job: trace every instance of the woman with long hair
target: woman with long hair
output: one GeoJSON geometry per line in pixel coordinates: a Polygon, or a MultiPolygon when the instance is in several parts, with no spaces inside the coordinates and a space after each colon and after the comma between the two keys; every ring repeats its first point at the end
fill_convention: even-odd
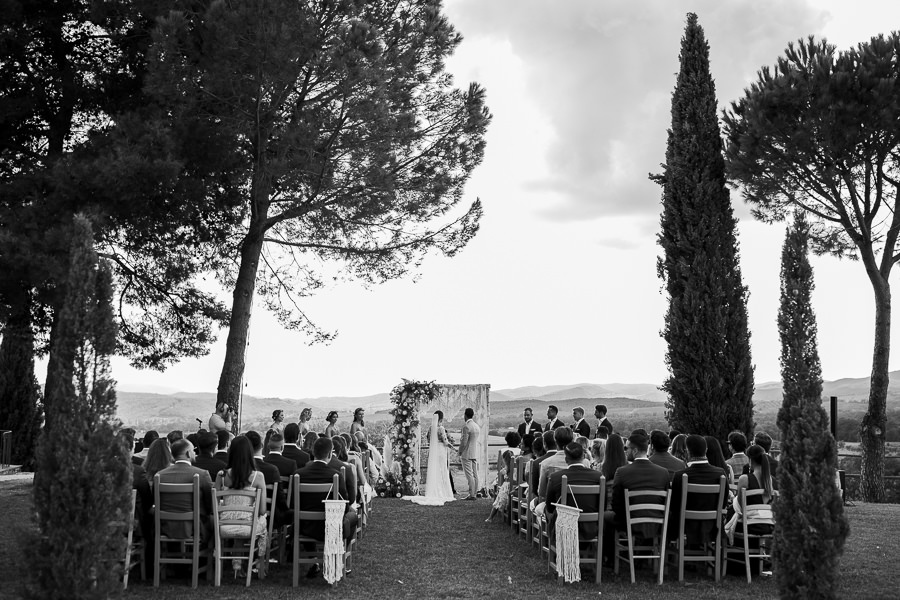
{"type": "Polygon", "coordinates": [[[301,436],[304,436],[311,431],[311,426],[312,410],[309,408],[303,408],[300,414],[299,421],[301,436]]]}
{"type": "MultiPolygon", "coordinates": [[[[771,509],[769,505],[773,498],[773,483],[769,467],[768,458],[763,448],[754,444],[747,449],[746,453],[750,461],[750,472],[741,476],[738,482],[736,496],[728,510],[729,518],[724,529],[730,543],[733,543],[733,535],[739,525],[741,505],[740,499],[744,490],[750,490],[763,489],[762,497],[755,495],[747,498],[747,506],[743,508],[749,513],[754,510],[757,517],[764,516],[771,516],[771,509]]],[[[773,530],[773,524],[757,523],[748,527],[748,533],[754,535],[769,535],[773,530]]],[[[758,540],[750,539],[751,547],[758,547],[758,540]]]]}
{"type": "Polygon", "coordinates": [[[707,443],[707,459],[710,465],[721,468],[725,471],[728,483],[734,482],[734,474],[732,470],[731,465],[726,462],[718,439],[712,436],[703,436],[707,443]]]}
{"type": "Polygon", "coordinates": [[[146,457],[142,465],[144,467],[146,476],[148,481],[152,486],[155,474],[172,465],[174,461],[168,442],[166,438],[157,438],[150,446],[146,457]]]}
{"type": "Polygon", "coordinates": [[[364,421],[365,410],[361,407],[354,410],[353,421],[350,427],[350,434],[356,437],[356,432],[362,432],[365,437],[364,441],[367,441],[367,434],[364,421]]]}
{"type": "Polygon", "coordinates": [[[671,455],[681,460],[686,464],[688,460],[688,455],[686,443],[686,434],[678,434],[672,439],[671,446],[669,451],[671,455]]]}
{"type": "Polygon", "coordinates": [[[606,452],[606,441],[600,438],[596,438],[592,441],[590,454],[591,456],[591,468],[598,471],[602,471],[603,464],[606,452]]]}
{"type": "Polygon", "coordinates": [[[333,410],[328,413],[326,419],[327,425],[324,431],[326,437],[332,438],[340,433],[336,426],[336,423],[338,419],[338,412],[333,410]]]}
{"type": "Polygon", "coordinates": [[[609,435],[605,445],[605,455],[602,466],[600,470],[606,481],[606,488],[607,492],[606,505],[611,507],[612,489],[612,483],[615,477],[616,469],[627,464],[624,442],[621,435],[613,433],[609,435]]]}
{"type": "MultiPolygon", "coordinates": [[[[266,496],[265,483],[263,474],[256,470],[251,441],[242,435],[233,439],[228,452],[228,468],[222,481],[223,487],[227,489],[250,491],[261,490],[260,500],[257,504],[257,524],[258,556],[263,556],[267,543],[267,529],[265,500],[266,496]]],[[[249,536],[252,527],[248,525],[222,525],[221,530],[226,537],[249,536]]],[[[249,506],[251,502],[250,498],[243,496],[227,496],[224,501],[229,505],[249,506]]],[[[224,519],[248,520],[248,513],[236,511],[225,511],[220,515],[224,519]]],[[[232,564],[237,578],[241,567],[239,560],[235,559],[232,564]]],[[[264,576],[266,567],[265,560],[259,561],[260,576],[264,576]]]]}

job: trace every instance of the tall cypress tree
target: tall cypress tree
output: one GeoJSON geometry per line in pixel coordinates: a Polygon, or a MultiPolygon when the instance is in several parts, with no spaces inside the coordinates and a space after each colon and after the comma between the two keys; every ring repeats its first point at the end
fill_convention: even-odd
{"type": "Polygon", "coordinates": [[[735,220],[726,183],[714,83],[709,71],[709,47],[695,13],[689,13],[680,53],[680,70],[672,99],[672,119],[663,174],[650,177],[663,187],[663,210],[658,241],[665,252],[657,267],[670,299],[662,334],[668,345],[666,360],[671,374],[660,388],[668,394],[667,417],[671,426],[684,431],[715,436],[723,441],[733,429],[749,433],[753,429],[752,405],[753,381],[746,308],[747,292],[741,277],[735,220]]]}
{"type": "Polygon", "coordinates": [[[810,299],[813,288],[813,272],[808,260],[809,225],[799,211],[784,241],[781,271],[781,304],[777,320],[782,347],[781,360],[783,387],[783,405],[778,414],[778,425],[783,437],[779,471],[779,498],[775,505],[777,542],[774,547],[775,571],[781,598],[834,598],[838,579],[838,562],[849,528],[835,480],[837,455],[835,442],[828,428],[828,416],[821,405],[822,383],[821,368],[817,350],[817,326],[810,299]]]}

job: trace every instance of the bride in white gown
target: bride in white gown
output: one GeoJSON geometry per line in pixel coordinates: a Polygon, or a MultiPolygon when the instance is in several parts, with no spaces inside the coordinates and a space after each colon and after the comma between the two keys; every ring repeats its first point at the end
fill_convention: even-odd
{"type": "Polygon", "coordinates": [[[409,496],[408,499],[417,504],[438,506],[455,499],[450,482],[449,463],[449,451],[452,446],[443,426],[443,415],[442,411],[436,411],[433,416],[429,444],[429,456],[427,470],[427,477],[424,496],[409,496]]]}

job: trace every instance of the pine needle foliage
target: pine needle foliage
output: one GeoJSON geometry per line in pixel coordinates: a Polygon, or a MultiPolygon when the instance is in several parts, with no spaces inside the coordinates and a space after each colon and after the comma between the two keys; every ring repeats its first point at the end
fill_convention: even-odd
{"type": "Polygon", "coordinates": [[[849,529],[840,494],[835,482],[837,455],[835,441],[828,428],[828,417],[821,404],[822,384],[821,368],[817,348],[817,325],[811,302],[811,294],[814,287],[812,268],[808,260],[809,226],[802,213],[798,211],[784,241],[781,270],[781,301],[778,317],[778,325],[782,348],[781,360],[783,387],[783,405],[778,414],[778,426],[783,434],[779,470],[779,497],[775,504],[776,542],[773,550],[777,583],[781,598],[834,598],[839,580],[838,564],[849,529]]]}
{"type": "Polygon", "coordinates": [[[657,239],[665,254],[658,261],[658,273],[664,283],[670,301],[662,334],[668,345],[666,360],[670,374],[660,389],[668,393],[667,416],[670,425],[682,431],[714,436],[724,441],[731,430],[751,431],[754,427],[752,405],[753,381],[746,305],[748,293],[741,277],[735,220],[726,183],[714,83],[709,70],[709,47],[695,13],[689,13],[679,59],[681,66],[673,96],[664,173],[650,177],[663,187],[661,231],[657,239]]]}

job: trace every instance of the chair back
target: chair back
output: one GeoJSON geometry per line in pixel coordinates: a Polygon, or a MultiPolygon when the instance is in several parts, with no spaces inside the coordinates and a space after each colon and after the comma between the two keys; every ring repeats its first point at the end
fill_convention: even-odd
{"type": "Polygon", "coordinates": [[[595,522],[598,526],[598,530],[602,533],[603,518],[605,509],[606,487],[606,481],[605,477],[601,475],[600,484],[568,484],[567,476],[563,476],[563,481],[560,499],[560,503],[570,506],[581,508],[582,512],[579,516],[579,523],[595,522]],[[579,498],[585,499],[593,496],[597,497],[596,505],[598,508],[596,512],[586,512],[584,508],[588,503],[583,500],[579,503],[579,498]],[[568,498],[572,497],[572,503],[570,504],[568,498]]]}
{"type": "Polygon", "coordinates": [[[744,524],[744,532],[750,533],[749,527],[752,525],[774,525],[774,517],[771,505],[763,502],[765,490],[760,488],[751,490],[744,488],[739,501],[742,515],[741,519],[744,524]],[[761,502],[757,504],[749,504],[747,499],[759,496],[761,502]]]}
{"type": "Polygon", "coordinates": [[[653,537],[649,533],[660,527],[664,536],[668,520],[668,512],[671,494],[671,490],[634,490],[624,489],[626,517],[627,528],[630,533],[635,525],[642,525],[643,532],[645,537],[653,537]]]}
{"type": "Polygon", "coordinates": [[[291,481],[292,483],[292,476],[280,476],[279,483],[279,490],[285,490],[286,502],[289,509],[292,505],[293,500],[292,495],[293,495],[291,481]]]}
{"type": "Polygon", "coordinates": [[[303,483],[299,475],[296,474],[291,477],[291,484],[293,492],[294,520],[294,524],[295,528],[299,526],[299,522],[304,521],[325,521],[325,506],[323,502],[321,509],[311,510],[302,510],[300,500],[301,495],[312,494],[321,495],[323,501],[329,497],[335,500],[339,499],[339,489],[340,475],[336,474],[334,475],[331,483],[303,483]]]}
{"type": "Polygon", "coordinates": [[[680,534],[685,535],[685,521],[708,521],[717,522],[721,520],[727,486],[726,475],[721,476],[718,484],[703,484],[689,483],[688,473],[683,473],[682,478],[682,483],[680,503],[680,511],[678,516],[680,534]],[[698,506],[710,506],[708,509],[700,510],[698,506]],[[689,507],[689,500],[692,501],[689,507]]]}
{"type": "Polygon", "coordinates": [[[157,532],[162,532],[162,522],[180,522],[190,524],[190,527],[185,528],[186,536],[178,536],[170,535],[165,537],[177,539],[189,539],[199,535],[200,527],[200,498],[199,475],[195,473],[192,478],[192,483],[164,483],[160,481],[160,476],[158,472],[154,477],[154,483],[153,487],[155,508],[154,513],[154,522],[157,532]],[[191,509],[187,511],[175,511],[163,508],[163,500],[176,495],[191,495],[188,505],[191,509]]]}
{"type": "Polygon", "coordinates": [[[262,489],[256,488],[252,490],[239,490],[235,489],[213,490],[213,497],[215,509],[213,514],[214,524],[217,530],[222,526],[231,525],[246,526],[250,528],[250,533],[246,536],[239,536],[254,539],[256,534],[258,509],[262,500],[262,489]],[[233,504],[225,501],[232,497],[247,497],[249,504],[233,504]],[[235,513],[246,513],[243,517],[232,516],[228,518],[223,517],[224,512],[235,513]]]}

